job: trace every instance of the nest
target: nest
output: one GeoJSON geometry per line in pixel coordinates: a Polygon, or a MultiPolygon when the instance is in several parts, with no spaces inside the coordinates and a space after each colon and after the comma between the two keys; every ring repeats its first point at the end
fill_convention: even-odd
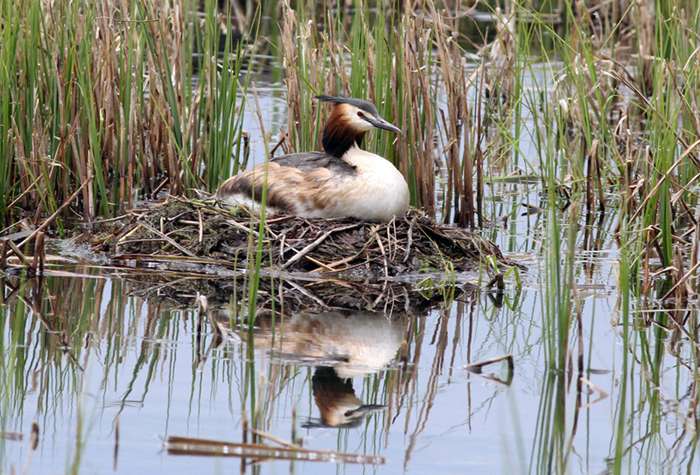
{"type": "Polygon", "coordinates": [[[243,208],[227,208],[212,200],[195,200],[169,196],[165,201],[134,210],[119,218],[98,224],[97,229],[82,235],[94,251],[105,253],[114,261],[123,264],[140,265],[157,263],[170,269],[196,266],[200,269],[228,268],[237,271],[253,267],[287,273],[321,273],[354,280],[399,279],[411,274],[462,272],[476,269],[481,262],[488,258],[507,265],[515,264],[503,256],[497,246],[488,240],[466,230],[438,224],[418,210],[411,210],[404,216],[386,223],[374,223],[348,219],[309,219],[293,216],[270,217],[262,226],[258,217],[243,208]]]}

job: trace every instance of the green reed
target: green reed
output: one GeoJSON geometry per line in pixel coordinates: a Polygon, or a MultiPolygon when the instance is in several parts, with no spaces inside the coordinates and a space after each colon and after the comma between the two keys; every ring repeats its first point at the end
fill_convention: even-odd
{"type": "MultiPolygon", "coordinates": [[[[632,293],[630,272],[623,271],[632,265],[631,258],[631,250],[628,245],[621,249],[620,258],[620,267],[619,288],[621,300],[619,307],[622,326],[622,342],[624,350],[622,354],[621,383],[619,391],[619,400],[618,404],[614,446],[614,473],[622,473],[622,465],[626,432],[626,425],[628,398],[628,386],[631,373],[629,367],[631,363],[628,349],[630,344],[631,326],[631,299],[632,293]]],[[[623,233],[628,233],[627,223],[624,224],[623,233]]],[[[628,238],[622,241],[627,242],[628,238]]]]}
{"type": "MultiPolygon", "coordinates": [[[[674,355],[669,351],[671,343],[682,329],[678,323],[694,312],[682,309],[685,303],[683,294],[676,293],[675,310],[665,310],[652,299],[663,299],[682,274],[689,256],[684,253],[682,234],[688,235],[684,228],[681,203],[692,206],[698,203],[697,186],[693,177],[699,169],[696,152],[689,146],[700,137],[700,129],[687,123],[687,117],[697,110],[696,102],[688,99],[688,91],[698,91],[698,68],[691,55],[698,42],[697,37],[687,42],[686,31],[699,23],[697,13],[686,17],[680,8],[670,9],[662,2],[656,2],[656,17],[647,21],[653,26],[654,36],[646,40],[649,46],[658,56],[641,61],[639,88],[649,94],[640,106],[648,132],[650,153],[643,156],[648,183],[643,200],[631,216],[639,221],[626,222],[621,233],[623,246],[622,263],[629,272],[621,272],[620,285],[624,326],[623,338],[631,356],[624,355],[623,365],[639,364],[638,388],[632,390],[634,378],[625,376],[618,402],[614,473],[624,472],[629,448],[639,436],[648,439],[649,453],[656,447],[664,453],[662,396],[660,389],[671,380],[678,389],[687,377],[681,369],[674,376],[666,371],[671,359],[689,358],[689,367],[697,367],[697,352],[692,351],[687,355],[674,355]],[[676,267],[651,283],[648,278],[648,272],[657,267],[676,267]],[[647,426],[635,430],[634,411],[640,411],[647,419],[647,426]],[[634,327],[630,323],[631,308],[647,311],[634,319],[634,327]],[[655,257],[659,264],[650,263],[655,257]]],[[[691,348],[697,344],[695,332],[688,334],[691,348]]],[[[698,7],[697,2],[685,2],[689,12],[698,7]]],[[[687,409],[692,412],[695,403],[691,402],[687,409]]],[[[659,456],[659,465],[665,456],[659,456]]],[[[683,395],[675,394],[681,401],[683,395]]]]}
{"type": "Polygon", "coordinates": [[[133,204],[133,199],[166,190],[180,194],[201,186],[213,191],[220,181],[245,163],[242,120],[247,83],[239,78],[245,58],[242,45],[249,35],[255,36],[255,30],[237,32],[232,23],[233,9],[218,8],[216,2],[206,2],[200,19],[199,2],[179,0],[173,4],[124,0],[101,2],[46,3],[39,0],[22,0],[19,4],[5,0],[0,3],[3,27],[0,48],[0,74],[5,86],[0,97],[0,184],[2,188],[0,220],[7,225],[10,214],[9,204],[24,208],[35,208],[36,217],[54,212],[66,200],[86,219],[113,214],[133,204]]]}
{"type": "MultiPolygon", "coordinates": [[[[535,89],[545,100],[525,96],[533,118],[543,186],[547,200],[547,249],[545,253],[543,323],[546,330],[545,362],[562,372],[573,322],[567,306],[574,283],[571,271],[576,242],[569,229],[578,225],[576,214],[562,215],[555,209],[563,199],[558,190],[568,187],[569,210],[584,209],[587,224],[592,213],[612,209],[619,223],[615,234],[620,248],[618,282],[620,297],[618,308],[622,366],[619,376],[621,382],[615,415],[615,434],[611,444],[611,469],[616,473],[624,472],[633,441],[649,437],[649,450],[663,446],[661,430],[663,418],[659,388],[671,382],[678,388],[688,376],[679,367],[674,376],[664,370],[675,357],[667,352],[668,341],[686,330],[677,327],[684,310],[649,312],[633,319],[632,309],[652,310],[671,288],[676,288],[691,260],[688,244],[698,232],[687,224],[687,208],[697,205],[697,152],[692,147],[700,131],[688,118],[698,112],[696,104],[687,93],[698,90],[698,64],[689,57],[697,46],[697,38],[685,41],[687,31],[698,25],[698,13],[687,16],[682,12],[697,12],[697,2],[691,1],[670,9],[656,1],[656,17],[640,3],[609,17],[598,17],[604,24],[602,33],[583,7],[566,5],[563,28],[555,28],[524,3],[517,5],[519,15],[529,15],[533,21],[532,30],[520,24],[518,38],[522,45],[538,44],[547,63],[552,57],[561,60],[560,70],[555,70],[556,83],[549,91],[539,83],[535,89]],[[615,57],[622,32],[630,22],[633,26],[633,44],[639,49],[638,68],[630,72],[622,69],[623,58],[615,57]],[[641,431],[635,427],[641,410],[649,422],[641,431]],[[649,280],[649,272],[669,268],[657,279],[649,280]],[[568,245],[563,243],[568,230],[568,245]]],[[[566,471],[565,431],[567,422],[562,416],[567,406],[560,377],[555,375],[543,385],[536,462],[531,471],[566,471]]],[[[676,290],[676,306],[684,306],[683,293],[676,290]]],[[[691,333],[691,346],[697,344],[691,333]]]]}

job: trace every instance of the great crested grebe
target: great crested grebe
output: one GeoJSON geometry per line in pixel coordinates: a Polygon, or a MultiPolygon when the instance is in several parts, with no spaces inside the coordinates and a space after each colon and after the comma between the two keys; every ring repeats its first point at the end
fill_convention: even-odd
{"type": "Polygon", "coordinates": [[[254,208],[258,207],[265,182],[267,182],[267,210],[272,214],[289,214],[312,218],[325,218],[348,217],[376,221],[386,221],[407,211],[409,204],[409,190],[404,177],[388,160],[360,148],[364,136],[372,127],[400,133],[400,129],[380,117],[375,106],[371,103],[361,99],[320,95],[317,99],[334,104],[324,129],[322,142],[324,151],[296,153],[277,157],[266,163],[227,179],[219,188],[217,195],[219,199],[231,204],[242,204],[254,208]]]}

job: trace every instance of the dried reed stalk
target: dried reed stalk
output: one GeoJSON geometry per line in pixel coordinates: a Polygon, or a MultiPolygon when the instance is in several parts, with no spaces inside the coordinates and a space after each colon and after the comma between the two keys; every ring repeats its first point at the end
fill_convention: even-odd
{"type": "Polygon", "coordinates": [[[313,462],[326,462],[356,464],[380,465],[385,463],[384,457],[374,455],[356,454],[324,450],[313,450],[299,447],[279,446],[272,446],[263,444],[247,443],[240,443],[176,436],[169,436],[164,444],[169,455],[214,456],[239,457],[257,459],[284,460],[291,460],[313,462]]]}

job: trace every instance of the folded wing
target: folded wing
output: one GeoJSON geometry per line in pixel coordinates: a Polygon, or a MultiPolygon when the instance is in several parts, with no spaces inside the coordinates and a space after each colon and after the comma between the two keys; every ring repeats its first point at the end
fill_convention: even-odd
{"type": "Polygon", "coordinates": [[[294,214],[310,217],[326,216],[325,210],[332,209],[337,206],[337,189],[339,182],[354,175],[356,168],[341,159],[322,152],[308,152],[281,156],[228,179],[220,187],[217,194],[220,199],[233,204],[260,205],[264,187],[267,182],[267,204],[271,212],[294,214]]]}

